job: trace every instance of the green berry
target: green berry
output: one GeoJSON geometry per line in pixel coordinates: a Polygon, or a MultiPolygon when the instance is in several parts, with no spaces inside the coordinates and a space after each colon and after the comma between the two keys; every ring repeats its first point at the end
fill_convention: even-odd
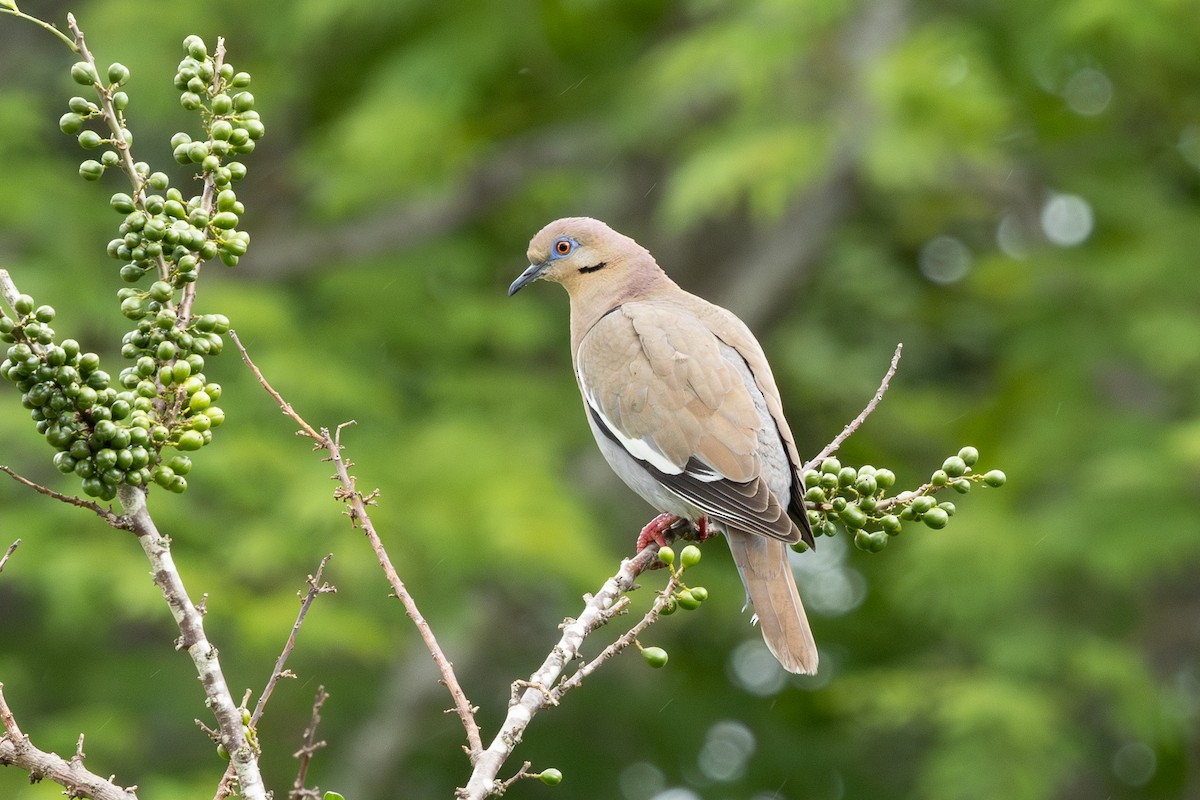
{"type": "Polygon", "coordinates": [[[68,105],[71,111],[81,115],[93,113],[99,109],[93,103],[85,98],[78,96],[74,96],[69,101],[68,105]]]}
{"type": "Polygon", "coordinates": [[[234,106],[232,98],[228,94],[220,93],[212,97],[212,110],[215,115],[222,116],[230,114],[234,106]]]}
{"type": "Polygon", "coordinates": [[[130,71],[126,66],[118,62],[115,62],[108,67],[108,77],[110,84],[120,85],[127,81],[130,76],[130,71]]]}
{"type": "Polygon", "coordinates": [[[959,451],[958,455],[968,467],[973,465],[978,461],[979,453],[975,447],[969,446],[965,446],[959,451]]]}
{"type": "Polygon", "coordinates": [[[948,473],[942,469],[934,471],[929,482],[934,486],[940,487],[946,485],[949,479],[948,473]]]}
{"type": "Polygon", "coordinates": [[[94,67],[88,62],[81,61],[74,64],[71,69],[71,76],[74,81],[81,85],[92,85],[98,82],[97,74],[94,67]]]}
{"type": "Polygon", "coordinates": [[[942,529],[948,524],[949,518],[949,514],[943,509],[939,507],[934,507],[925,512],[922,517],[922,521],[929,527],[935,529],[942,529]]]}
{"type": "Polygon", "coordinates": [[[136,208],[132,197],[125,193],[114,193],[110,199],[110,206],[119,213],[128,214],[132,213],[136,208]]]}
{"type": "Polygon", "coordinates": [[[839,486],[847,487],[853,485],[857,478],[857,471],[852,467],[844,467],[837,472],[838,482],[839,486]]]}
{"type": "Polygon", "coordinates": [[[122,111],[128,107],[129,97],[127,93],[123,91],[118,91],[112,94],[112,102],[115,109],[119,111],[122,111]]]}
{"type": "Polygon", "coordinates": [[[204,444],[203,436],[201,432],[194,430],[188,430],[180,433],[176,448],[185,451],[190,451],[199,450],[204,444]]]}
{"type": "Polygon", "coordinates": [[[708,599],[709,594],[707,589],[701,585],[697,587],[691,587],[689,590],[693,597],[698,601],[702,603],[708,599]]]}
{"type": "Polygon", "coordinates": [[[902,529],[902,524],[900,520],[897,516],[889,514],[884,516],[880,520],[883,532],[888,535],[896,535],[900,533],[902,529]]]}
{"type": "Polygon", "coordinates": [[[659,647],[647,647],[641,649],[642,656],[646,663],[653,668],[658,669],[666,665],[668,659],[668,655],[665,650],[659,647]]]}
{"type": "Polygon", "coordinates": [[[954,490],[961,494],[969,493],[971,489],[971,481],[965,478],[959,478],[952,481],[950,485],[954,490]]]}
{"type": "Polygon", "coordinates": [[[189,57],[197,61],[204,61],[207,57],[207,50],[203,40],[199,35],[191,34],[184,39],[183,46],[189,57]]]}
{"type": "MultiPolygon", "coordinates": [[[[560,770],[553,768],[549,768],[539,773],[537,778],[544,784],[550,786],[555,786],[561,783],[563,777],[560,770]]],[[[664,657],[665,660],[665,652],[664,657]]]]}
{"type": "Polygon", "coordinates": [[[873,474],[863,475],[860,474],[854,485],[856,490],[860,495],[867,496],[874,495],[878,489],[877,480],[873,474]]]}
{"type": "Polygon", "coordinates": [[[102,177],[105,168],[101,163],[95,160],[86,160],[80,164],[79,172],[80,176],[86,180],[93,181],[98,180],[102,177]]]}
{"type": "Polygon", "coordinates": [[[31,296],[24,294],[19,294],[13,303],[13,307],[17,314],[21,316],[26,316],[32,313],[34,309],[34,301],[31,296]]]}
{"type": "Polygon", "coordinates": [[[698,564],[701,560],[702,554],[700,548],[693,544],[689,544],[682,549],[680,556],[680,561],[683,568],[691,568],[698,564]]]}
{"type": "Polygon", "coordinates": [[[863,528],[867,522],[867,517],[863,510],[856,505],[847,505],[839,514],[840,518],[849,530],[857,530],[863,528]]]}
{"type": "Polygon", "coordinates": [[[922,495],[913,499],[911,505],[912,511],[918,516],[923,514],[933,508],[936,504],[935,500],[930,496],[926,495],[922,495]]]}
{"type": "Polygon", "coordinates": [[[81,115],[74,112],[69,112],[60,117],[59,126],[62,132],[69,135],[74,135],[78,133],[82,130],[84,120],[81,115]]]}
{"type": "Polygon", "coordinates": [[[120,160],[120,157],[116,151],[110,150],[105,150],[101,155],[101,163],[106,167],[112,167],[117,166],[120,160]]]}
{"type": "Polygon", "coordinates": [[[895,484],[896,478],[895,474],[891,470],[885,469],[879,469],[873,474],[878,487],[884,489],[889,488],[895,484]]]}
{"type": "Polygon", "coordinates": [[[870,533],[864,530],[857,530],[854,535],[853,541],[856,548],[869,553],[871,545],[870,533]]]}
{"type": "Polygon", "coordinates": [[[675,561],[675,554],[673,549],[668,546],[661,546],[658,552],[658,560],[669,567],[675,561]]]}
{"type": "Polygon", "coordinates": [[[944,511],[947,515],[952,517],[956,512],[956,507],[954,503],[949,501],[938,503],[938,508],[944,511]]]}
{"type": "Polygon", "coordinates": [[[255,101],[254,95],[247,91],[243,91],[236,94],[233,98],[234,109],[239,113],[244,113],[253,109],[255,101]]]}
{"type": "Polygon", "coordinates": [[[103,142],[102,137],[96,132],[90,129],[81,131],[77,137],[79,145],[86,149],[93,149],[100,146],[103,142]]]}
{"type": "Polygon", "coordinates": [[[702,599],[698,598],[688,589],[682,589],[674,596],[680,608],[687,610],[695,610],[702,604],[702,599]]]}
{"type": "Polygon", "coordinates": [[[965,474],[967,470],[967,465],[964,459],[956,455],[947,458],[943,464],[942,469],[949,477],[957,478],[965,474]]]}
{"type": "Polygon", "coordinates": [[[983,477],[983,481],[986,486],[997,488],[1003,486],[1006,481],[1006,476],[1004,472],[998,469],[987,472],[983,477]]]}
{"type": "Polygon", "coordinates": [[[835,475],[841,470],[841,463],[835,458],[830,457],[825,459],[820,466],[820,472],[827,474],[831,474],[835,475]]]}
{"type": "Polygon", "coordinates": [[[233,229],[237,226],[239,219],[237,215],[230,211],[223,211],[214,215],[211,219],[211,223],[214,227],[225,230],[233,229]]]}

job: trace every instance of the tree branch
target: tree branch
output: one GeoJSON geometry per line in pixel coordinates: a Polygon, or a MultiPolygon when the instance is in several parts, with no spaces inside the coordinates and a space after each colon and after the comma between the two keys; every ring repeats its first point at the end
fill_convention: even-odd
{"type": "Polygon", "coordinates": [[[304,420],[269,383],[254,363],[234,330],[230,330],[229,335],[241,354],[243,360],[261,385],[275,400],[283,412],[300,427],[300,434],[314,441],[317,447],[327,453],[325,460],[333,463],[338,484],[334,497],[350,506],[347,513],[354,527],[361,529],[366,536],[395,595],[404,606],[431,655],[453,700],[456,712],[464,727],[468,743],[468,753],[473,761],[483,748],[479,727],[474,717],[475,708],[470,704],[454,672],[452,664],[442,650],[431,628],[397,573],[369,516],[367,506],[374,503],[377,492],[365,495],[357,489],[355,479],[349,472],[349,463],[342,457],[341,432],[352,421],[338,426],[332,436],[327,428],[316,429],[304,420]]]}
{"type": "Polygon", "coordinates": [[[4,567],[9,559],[21,543],[21,539],[18,538],[9,546],[4,554],[0,559],[0,572],[2,572],[4,567]]]}
{"type": "Polygon", "coordinates": [[[235,704],[221,669],[217,649],[206,637],[201,612],[191,601],[171,555],[168,539],[160,534],[146,507],[146,491],[141,488],[122,486],[118,491],[118,496],[140,544],[152,566],[152,578],[162,592],[181,632],[175,647],[188,651],[204,688],[206,701],[218,723],[221,742],[228,751],[237,776],[242,796],[248,800],[266,800],[266,794],[258,764],[258,754],[247,738],[240,708],[235,704]]]}
{"type": "Polygon", "coordinates": [[[316,790],[310,790],[305,788],[307,772],[312,758],[316,751],[326,746],[326,741],[316,741],[316,730],[320,720],[320,710],[329,696],[324,687],[320,685],[313,704],[311,721],[304,731],[302,747],[292,755],[300,761],[297,777],[288,796],[289,800],[301,800],[305,798],[315,798],[319,795],[316,790]]]}
{"type": "Polygon", "coordinates": [[[63,494],[36,483],[25,478],[7,466],[0,465],[0,471],[8,475],[16,481],[40,493],[65,503],[89,510],[95,513],[103,519],[112,527],[124,530],[134,530],[127,518],[116,514],[92,501],[86,501],[78,497],[63,494]]]}
{"type": "Polygon", "coordinates": [[[31,782],[48,779],[62,786],[69,797],[85,797],[97,800],[137,800],[136,787],[123,788],[113,783],[111,777],[107,779],[88,770],[83,766],[82,735],[79,741],[75,756],[69,761],[56,754],[38,749],[20,729],[3,695],[3,684],[0,682],[0,721],[5,733],[0,738],[0,766],[16,766],[28,772],[31,782]]]}
{"type": "Polygon", "coordinates": [[[903,343],[898,343],[893,355],[890,365],[875,394],[858,416],[844,427],[843,431],[837,436],[811,460],[801,468],[805,471],[819,467],[822,461],[838,449],[844,441],[860,427],[879,404],[887,390],[891,379],[897,370],[903,347],[903,343]]]}
{"type": "Polygon", "coordinates": [[[499,731],[486,750],[476,758],[473,772],[466,787],[458,790],[455,797],[461,800],[481,800],[499,793],[505,788],[505,783],[497,778],[500,768],[519,742],[531,719],[543,708],[558,701],[552,688],[568,663],[577,658],[583,641],[593,631],[607,622],[624,607],[618,604],[623,595],[634,588],[637,577],[656,560],[659,547],[652,542],[634,557],[623,561],[619,571],[607,580],[596,594],[588,599],[578,619],[568,621],[562,628],[562,635],[542,665],[527,680],[514,684],[514,697],[505,720],[499,731]]]}

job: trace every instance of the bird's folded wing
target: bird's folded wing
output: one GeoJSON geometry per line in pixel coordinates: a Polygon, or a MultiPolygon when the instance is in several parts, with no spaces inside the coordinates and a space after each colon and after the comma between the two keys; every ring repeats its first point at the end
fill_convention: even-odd
{"type": "Polygon", "coordinates": [[[714,519],[746,531],[789,541],[798,541],[800,533],[761,478],[757,431],[762,425],[753,400],[732,364],[722,354],[720,343],[704,323],[675,304],[650,301],[627,302],[603,317],[582,339],[575,357],[577,374],[588,410],[600,430],[620,445],[661,484],[714,519]]]}

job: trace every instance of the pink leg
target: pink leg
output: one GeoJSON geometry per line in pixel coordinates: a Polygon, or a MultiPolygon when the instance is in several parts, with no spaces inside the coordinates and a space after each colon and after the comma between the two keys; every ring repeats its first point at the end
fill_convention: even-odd
{"type": "Polygon", "coordinates": [[[701,542],[705,541],[713,535],[709,530],[707,516],[700,518],[696,524],[698,535],[698,541],[701,542]]]}
{"type": "Polygon", "coordinates": [[[664,547],[669,543],[666,533],[679,519],[675,514],[661,513],[648,523],[642,530],[637,539],[636,548],[639,552],[652,541],[664,547]]]}

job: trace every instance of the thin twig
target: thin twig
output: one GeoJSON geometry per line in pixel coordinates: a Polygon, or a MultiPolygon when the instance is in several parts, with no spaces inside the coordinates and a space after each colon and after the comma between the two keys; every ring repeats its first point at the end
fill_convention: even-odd
{"type": "Polygon", "coordinates": [[[453,700],[455,709],[465,730],[468,743],[468,752],[473,762],[482,749],[482,740],[479,727],[474,717],[475,708],[471,705],[456,676],[452,664],[442,650],[431,628],[398,574],[371,520],[367,506],[373,503],[376,493],[365,495],[357,489],[354,477],[350,474],[348,462],[343,458],[340,437],[343,425],[338,426],[333,436],[327,428],[321,428],[319,432],[303,419],[270,384],[254,363],[234,330],[230,330],[229,335],[241,354],[244,362],[261,385],[275,400],[283,412],[299,425],[301,434],[312,440],[318,448],[325,451],[335,470],[335,479],[340,483],[334,496],[349,506],[348,513],[354,526],[365,534],[392,589],[393,593],[401,602],[430,653],[453,700]]]}
{"type": "Polygon", "coordinates": [[[308,589],[301,601],[301,606],[283,649],[279,656],[266,686],[257,703],[251,716],[250,725],[253,726],[257,724],[274,689],[280,678],[292,674],[285,671],[284,664],[294,648],[298,634],[308,611],[316,597],[320,594],[337,592],[336,587],[322,582],[323,572],[333,554],[327,554],[321,561],[315,574],[307,577],[308,589]]]}
{"type": "Polygon", "coordinates": [[[803,466],[802,471],[806,471],[817,467],[826,458],[838,449],[844,441],[858,429],[879,404],[887,390],[891,379],[897,370],[903,347],[903,343],[898,343],[893,355],[890,365],[875,394],[867,405],[858,416],[847,425],[840,434],[836,437],[812,459],[803,466]]]}
{"type": "Polygon", "coordinates": [[[8,14],[32,23],[46,30],[67,44],[73,51],[78,52],[77,46],[67,35],[50,23],[24,13],[15,8],[15,3],[10,7],[0,7],[0,13],[4,14],[8,14]]]}
{"type": "Polygon", "coordinates": [[[618,572],[607,580],[598,592],[587,601],[579,617],[566,623],[562,629],[562,635],[540,667],[521,685],[525,687],[510,705],[507,716],[499,731],[488,747],[474,761],[474,770],[466,787],[456,791],[458,800],[483,800],[504,790],[505,784],[497,778],[500,768],[516,746],[533,717],[543,708],[553,703],[553,693],[544,688],[555,684],[568,663],[578,658],[581,645],[591,632],[608,621],[621,597],[634,587],[637,577],[656,561],[659,546],[652,542],[632,558],[623,561],[618,572]]]}
{"type": "Polygon", "coordinates": [[[316,741],[316,731],[320,721],[320,710],[329,696],[324,687],[319,686],[313,705],[310,725],[304,730],[302,747],[292,756],[299,759],[300,763],[297,776],[292,789],[289,793],[289,800],[299,800],[303,798],[316,797],[318,793],[314,790],[305,789],[306,778],[312,757],[316,751],[326,746],[326,741],[316,741]]]}
{"type": "Polygon", "coordinates": [[[8,475],[16,481],[42,494],[65,503],[92,511],[102,518],[112,527],[124,530],[134,530],[128,518],[106,509],[94,502],[84,500],[74,496],[63,494],[36,483],[22,476],[7,466],[0,465],[0,471],[8,475]]]}
{"type": "Polygon", "coordinates": [[[0,572],[2,572],[5,565],[9,559],[22,542],[21,538],[18,538],[9,546],[4,554],[0,559],[0,572]]]}
{"type": "MultiPolygon", "coordinates": [[[[333,554],[327,554],[321,561],[315,574],[307,577],[308,589],[301,599],[301,606],[283,649],[278,658],[266,685],[251,715],[249,724],[251,728],[255,727],[262,717],[267,703],[280,679],[284,677],[295,677],[295,674],[285,668],[285,662],[294,648],[298,634],[310,607],[318,595],[337,591],[336,587],[322,581],[324,569],[333,554]]],[[[233,765],[231,763],[219,785],[213,800],[223,800],[235,793],[233,765]]]]}

